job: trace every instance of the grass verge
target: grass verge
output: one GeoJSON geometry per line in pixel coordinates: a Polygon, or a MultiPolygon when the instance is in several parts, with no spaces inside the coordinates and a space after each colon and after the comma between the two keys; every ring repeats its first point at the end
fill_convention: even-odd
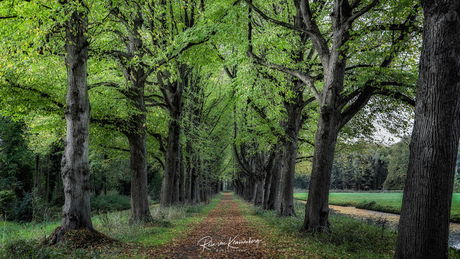
{"type": "Polygon", "coordinates": [[[258,229],[261,235],[265,237],[267,245],[277,247],[278,253],[280,258],[392,258],[396,243],[396,232],[383,229],[375,225],[367,224],[344,216],[332,214],[330,216],[332,234],[324,234],[300,233],[299,230],[303,224],[304,216],[304,204],[296,203],[294,208],[298,217],[282,218],[278,217],[275,211],[265,211],[254,207],[239,199],[236,199],[240,205],[243,215],[254,227],[258,229]]]}
{"type": "Polygon", "coordinates": [[[143,259],[142,250],[158,247],[183,237],[196,224],[203,220],[205,215],[217,205],[222,197],[220,193],[208,205],[200,204],[192,206],[177,206],[161,209],[157,205],[151,206],[150,210],[155,222],[145,224],[129,222],[130,211],[121,211],[98,215],[91,218],[94,228],[108,236],[122,242],[113,246],[101,247],[91,247],[87,249],[70,249],[71,245],[65,243],[55,247],[40,247],[40,243],[60,225],[60,221],[22,224],[17,223],[0,221],[0,258],[124,258],[131,257],[143,259]]]}

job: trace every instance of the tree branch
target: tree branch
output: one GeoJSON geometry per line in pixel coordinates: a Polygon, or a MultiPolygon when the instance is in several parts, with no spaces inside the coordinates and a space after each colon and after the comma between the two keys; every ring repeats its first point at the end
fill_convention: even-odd
{"type": "MultiPolygon", "coordinates": [[[[358,18],[366,13],[371,9],[377,5],[380,1],[381,0],[374,0],[373,2],[366,6],[349,17],[347,20],[348,23],[351,23],[358,18]]],[[[358,6],[360,1],[356,1],[351,5],[355,8],[358,6]]]]}
{"type": "Polygon", "coordinates": [[[267,15],[262,11],[251,3],[251,1],[247,0],[244,1],[249,5],[250,8],[254,10],[261,16],[266,20],[283,27],[300,32],[310,34],[310,32],[306,30],[304,30],[293,25],[282,21],[277,20],[267,15]]]}
{"type": "Polygon", "coordinates": [[[271,63],[265,63],[262,59],[251,52],[246,53],[258,64],[266,67],[286,73],[291,75],[297,78],[307,85],[316,99],[319,101],[320,100],[320,96],[315,86],[314,85],[314,80],[317,80],[305,74],[300,71],[292,69],[279,65],[271,63]]]}

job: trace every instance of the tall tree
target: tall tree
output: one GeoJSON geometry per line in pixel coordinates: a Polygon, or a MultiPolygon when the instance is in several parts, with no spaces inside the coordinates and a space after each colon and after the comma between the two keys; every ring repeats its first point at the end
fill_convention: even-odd
{"type": "MultiPolygon", "coordinates": [[[[388,7],[377,1],[351,1],[345,0],[323,1],[293,0],[290,4],[283,2],[282,8],[275,8],[270,12],[260,8],[250,1],[246,0],[249,6],[255,10],[262,18],[295,34],[305,35],[307,41],[303,44],[293,44],[294,48],[299,48],[298,53],[306,53],[303,59],[294,62],[295,66],[276,58],[267,59],[260,55],[253,55],[259,64],[295,77],[307,87],[318,103],[318,117],[309,196],[306,206],[305,220],[301,230],[306,231],[314,230],[329,231],[329,219],[328,198],[334,154],[339,132],[376,94],[389,95],[397,99],[403,99],[413,103],[406,95],[407,91],[397,87],[401,85],[400,78],[415,79],[408,71],[401,70],[402,64],[398,58],[401,48],[409,50],[408,40],[414,36],[410,31],[417,31],[416,27],[417,9],[413,1],[393,2],[388,7]],[[384,19],[373,10],[380,4],[392,14],[392,19],[384,19]],[[376,47],[369,47],[369,39],[372,35],[387,43],[383,49],[381,43],[376,43],[376,47]],[[292,10],[301,19],[291,19],[292,15],[281,16],[287,10],[292,10]],[[394,10],[405,10],[398,13],[394,10]],[[398,66],[400,70],[392,70],[398,66]],[[363,72],[364,67],[369,72],[363,72]]],[[[403,85],[410,89],[413,85],[408,80],[403,85]]],[[[289,48],[288,44],[280,48],[289,48]]]]}
{"type": "Polygon", "coordinates": [[[460,35],[458,31],[460,24],[460,1],[452,0],[437,0],[433,1],[421,1],[424,15],[424,26],[422,50],[419,68],[419,76],[414,126],[410,148],[409,164],[398,231],[398,237],[395,258],[448,258],[448,245],[449,223],[455,168],[460,132],[460,44],[460,35]]]}
{"type": "Polygon", "coordinates": [[[65,202],[62,212],[63,219],[60,227],[55,234],[52,240],[53,244],[59,242],[65,233],[70,230],[83,229],[94,230],[91,219],[90,196],[90,173],[88,157],[89,149],[89,130],[90,108],[88,93],[87,76],[87,69],[88,49],[89,45],[87,37],[88,23],[88,10],[86,6],[77,6],[70,3],[64,5],[69,15],[68,20],[64,22],[65,30],[65,42],[67,74],[68,78],[67,85],[65,116],[67,124],[67,132],[64,145],[65,146],[61,170],[65,195],[65,202]]]}

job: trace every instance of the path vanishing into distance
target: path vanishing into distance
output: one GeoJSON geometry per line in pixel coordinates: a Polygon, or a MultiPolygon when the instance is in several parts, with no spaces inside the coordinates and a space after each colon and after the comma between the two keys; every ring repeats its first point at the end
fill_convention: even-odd
{"type": "Polygon", "coordinates": [[[272,258],[276,257],[276,252],[269,249],[266,243],[260,235],[257,230],[250,226],[249,222],[243,217],[240,211],[239,206],[233,199],[233,195],[229,193],[224,193],[220,202],[207,216],[202,222],[198,223],[184,239],[174,243],[166,245],[159,249],[153,250],[148,254],[154,258],[272,258]]]}

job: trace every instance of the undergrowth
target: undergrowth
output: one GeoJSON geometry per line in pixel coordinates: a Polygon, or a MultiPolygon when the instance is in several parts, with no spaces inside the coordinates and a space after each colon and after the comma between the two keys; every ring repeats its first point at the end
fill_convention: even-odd
{"type": "Polygon", "coordinates": [[[0,258],[114,258],[141,257],[144,249],[157,247],[170,242],[174,239],[181,238],[194,225],[201,221],[207,213],[219,203],[222,195],[218,195],[208,205],[200,204],[192,206],[176,206],[160,209],[158,205],[151,206],[152,222],[147,223],[133,222],[129,220],[130,214],[129,210],[102,213],[92,218],[94,228],[108,236],[121,242],[107,247],[91,247],[87,249],[72,249],[72,243],[63,243],[53,247],[40,247],[40,243],[47,238],[60,223],[59,221],[21,224],[12,222],[0,221],[0,258]]]}
{"type": "Polygon", "coordinates": [[[396,232],[387,230],[382,232],[382,228],[376,225],[368,224],[343,216],[334,214],[330,214],[331,229],[332,234],[314,233],[300,233],[299,231],[303,223],[305,205],[300,203],[295,203],[294,207],[297,217],[278,217],[276,211],[265,211],[248,204],[241,200],[238,200],[246,218],[267,238],[266,242],[270,245],[277,246],[281,258],[392,258],[396,243],[396,232]]]}
{"type": "MultiPolygon", "coordinates": [[[[397,237],[397,232],[378,221],[361,221],[334,213],[330,213],[331,228],[332,232],[328,234],[320,233],[300,233],[299,231],[303,223],[305,215],[305,204],[299,202],[295,202],[294,207],[297,217],[278,217],[276,211],[267,211],[249,204],[241,199],[234,197],[239,204],[243,214],[260,233],[264,237],[267,245],[277,247],[278,253],[280,258],[378,258],[393,258],[397,237]]],[[[449,258],[460,258],[460,252],[451,248],[449,250],[449,258]]]]}

